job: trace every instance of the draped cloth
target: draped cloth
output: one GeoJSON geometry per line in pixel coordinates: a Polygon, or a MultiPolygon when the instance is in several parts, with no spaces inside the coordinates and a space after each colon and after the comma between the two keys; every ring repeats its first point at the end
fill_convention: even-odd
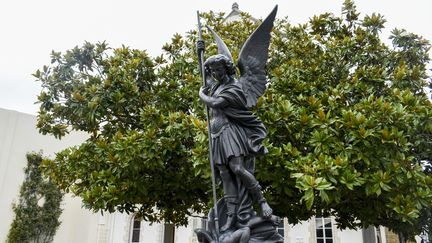
{"type": "MultiPolygon", "coordinates": [[[[229,168],[229,162],[232,157],[244,157],[243,165],[250,173],[254,174],[255,164],[255,157],[266,154],[268,150],[261,144],[266,135],[266,130],[263,124],[246,106],[246,97],[240,83],[236,81],[232,83],[216,85],[211,92],[211,96],[216,98],[220,97],[226,100],[228,105],[212,113],[226,117],[228,122],[218,131],[212,134],[212,150],[213,164],[219,166],[224,165],[229,168]]],[[[252,199],[245,185],[241,182],[240,178],[236,178],[232,172],[231,174],[234,178],[234,183],[236,183],[238,197],[237,217],[238,223],[245,224],[253,214],[252,199]]]]}
{"type": "Polygon", "coordinates": [[[213,159],[216,165],[227,165],[231,157],[248,156],[255,156],[267,154],[266,148],[261,144],[266,135],[266,130],[263,124],[246,106],[246,97],[240,83],[235,82],[228,84],[222,84],[216,90],[212,96],[223,98],[229,103],[226,107],[219,109],[218,113],[221,113],[228,118],[228,123],[223,126],[216,134],[212,134],[212,152],[213,159]]]}

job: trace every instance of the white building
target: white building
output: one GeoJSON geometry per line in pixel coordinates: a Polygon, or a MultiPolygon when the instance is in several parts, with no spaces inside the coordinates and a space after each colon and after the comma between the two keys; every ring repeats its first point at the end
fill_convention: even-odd
{"type": "MultiPolygon", "coordinates": [[[[0,226],[0,242],[5,242],[10,225],[13,219],[12,203],[17,202],[19,194],[19,189],[24,179],[24,168],[27,164],[26,153],[43,151],[44,155],[51,155],[67,147],[81,143],[87,136],[81,133],[74,133],[61,140],[56,139],[51,136],[44,136],[38,133],[36,126],[36,118],[35,116],[8,110],[0,109],[0,213],[1,217],[0,226]]],[[[96,234],[91,229],[91,225],[97,224],[97,217],[89,212],[81,209],[81,204],[79,199],[66,196],[65,201],[65,209],[62,215],[62,225],[58,233],[59,239],[72,239],[69,242],[94,242],[96,234]],[[80,225],[84,227],[74,227],[80,225]]],[[[57,242],[67,242],[61,240],[57,242]]]]}

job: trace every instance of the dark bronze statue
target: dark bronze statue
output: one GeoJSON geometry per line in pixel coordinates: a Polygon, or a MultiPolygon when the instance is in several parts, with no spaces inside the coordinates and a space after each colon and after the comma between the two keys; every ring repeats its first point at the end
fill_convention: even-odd
{"type": "MultiPolygon", "coordinates": [[[[280,223],[280,219],[272,214],[272,210],[264,197],[259,184],[254,175],[255,163],[255,158],[266,154],[268,150],[261,144],[266,135],[266,130],[262,122],[249,109],[256,105],[258,99],[264,92],[267,84],[265,67],[268,57],[268,51],[270,40],[270,34],[276,14],[277,6],[246,41],[239,55],[238,66],[240,73],[240,77],[236,79],[236,69],[230,53],[225,44],[213,30],[209,28],[216,40],[219,54],[209,57],[203,64],[202,71],[205,84],[199,91],[199,98],[206,104],[209,118],[209,138],[212,172],[217,173],[222,181],[224,196],[209,215],[209,230],[200,229],[196,231],[200,242],[240,243],[255,242],[283,242],[282,237],[276,232],[276,226],[280,223]],[[260,207],[260,213],[258,216],[253,208],[254,199],[260,207]]],[[[200,40],[197,44],[199,59],[202,63],[204,50],[204,43],[200,40]]]]}

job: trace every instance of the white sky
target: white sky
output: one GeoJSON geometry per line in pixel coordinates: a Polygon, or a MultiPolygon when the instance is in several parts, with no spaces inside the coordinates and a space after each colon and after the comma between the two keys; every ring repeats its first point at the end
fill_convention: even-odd
{"type": "MultiPolygon", "coordinates": [[[[86,41],[94,42],[106,40],[111,47],[119,47],[122,43],[133,48],[146,49],[153,56],[160,54],[162,45],[170,40],[174,33],[182,34],[191,29],[196,28],[196,11],[212,11],[229,13],[234,0],[159,0],[155,1],[139,0],[76,0],[72,1],[60,0],[0,0],[0,108],[9,109],[36,115],[38,108],[34,103],[41,87],[30,74],[50,63],[50,50],[63,51],[81,45],[86,41]]],[[[382,13],[387,20],[386,28],[382,35],[387,38],[391,29],[396,27],[401,28],[432,40],[432,0],[356,0],[357,9],[363,14],[382,13]]],[[[312,15],[328,12],[332,12],[339,16],[343,0],[265,0],[237,0],[241,11],[248,12],[257,18],[264,18],[275,5],[279,5],[278,17],[288,16],[292,24],[305,23],[312,15]]]]}

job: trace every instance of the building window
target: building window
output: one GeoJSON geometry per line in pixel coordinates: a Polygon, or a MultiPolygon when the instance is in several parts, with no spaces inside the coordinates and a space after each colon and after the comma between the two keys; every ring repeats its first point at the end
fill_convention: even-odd
{"type": "Polygon", "coordinates": [[[376,226],[376,231],[377,243],[382,243],[381,234],[380,226],[378,226],[377,228],[376,226]]]}
{"type": "Polygon", "coordinates": [[[284,221],[282,218],[280,225],[278,225],[277,230],[280,235],[284,238],[285,237],[284,232],[285,231],[284,228],[284,221]]]}
{"type": "Polygon", "coordinates": [[[316,229],[316,235],[317,243],[333,243],[333,236],[332,227],[331,218],[317,217],[316,219],[315,217],[316,229]]]}
{"type": "Polygon", "coordinates": [[[139,243],[140,241],[140,236],[141,224],[141,220],[136,218],[134,218],[131,229],[131,243],[139,243]]]}

